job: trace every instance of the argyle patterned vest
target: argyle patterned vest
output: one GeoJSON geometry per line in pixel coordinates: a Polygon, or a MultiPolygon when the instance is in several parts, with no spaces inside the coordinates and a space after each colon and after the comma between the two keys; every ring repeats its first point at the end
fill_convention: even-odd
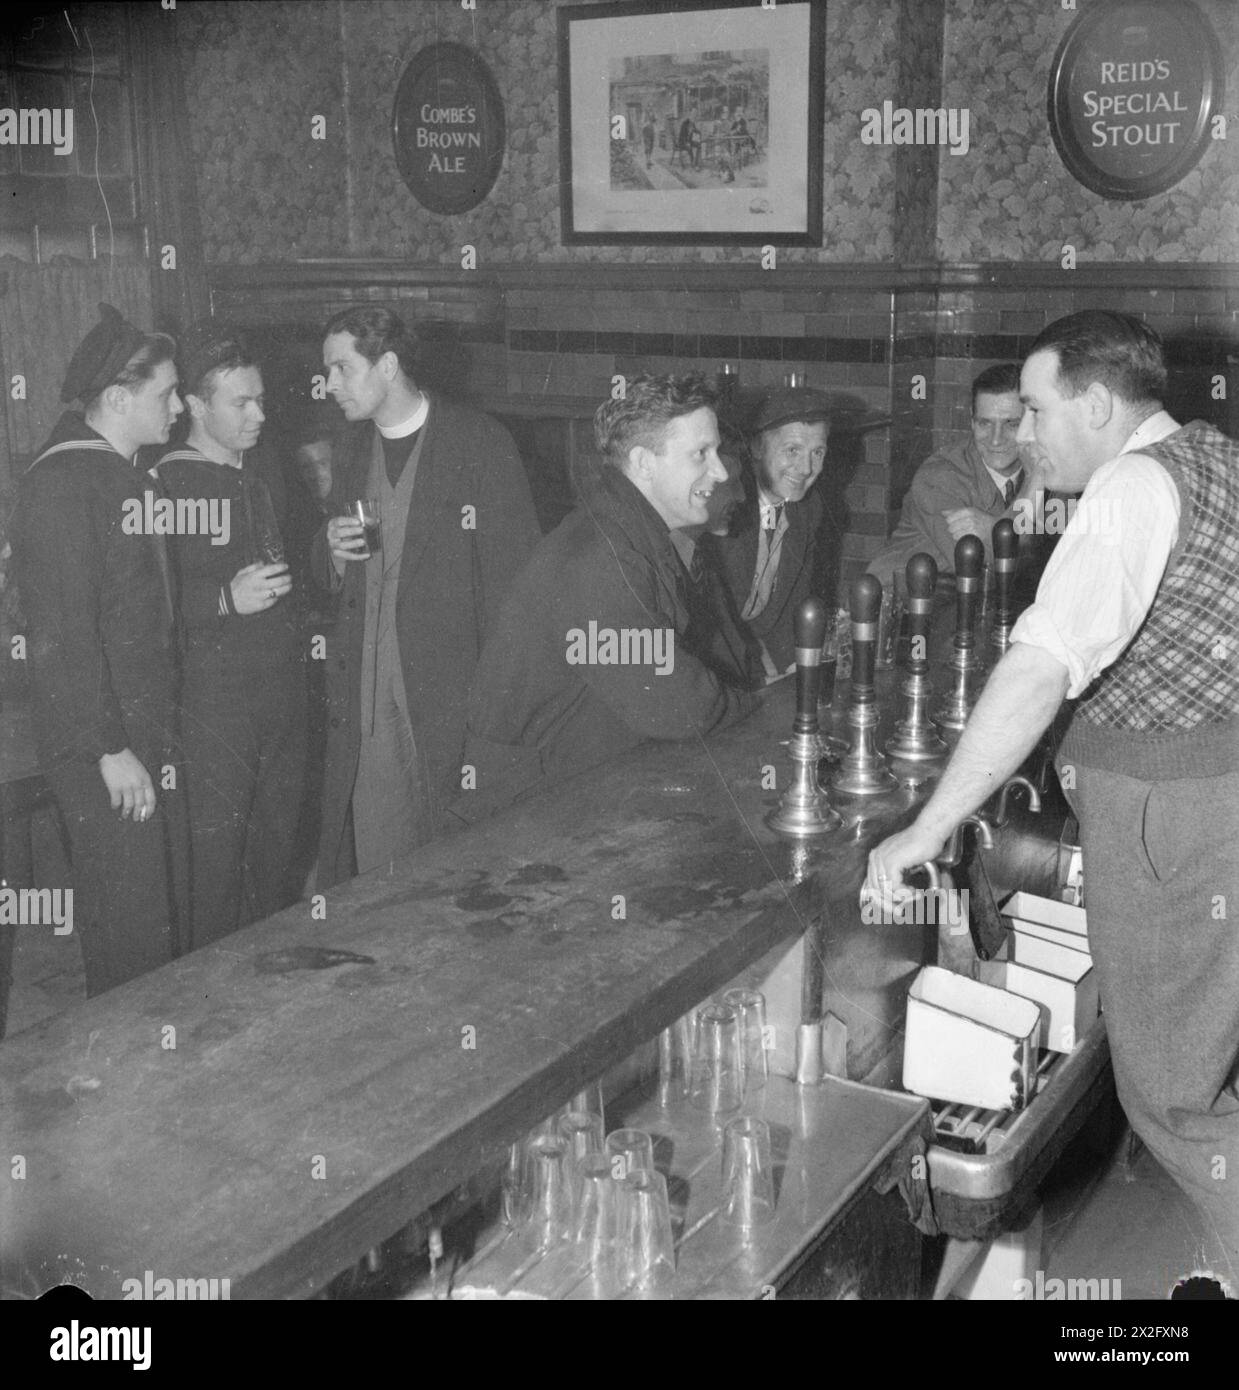
{"type": "Polygon", "coordinates": [[[1146,620],[1127,649],[1082,695],[1060,756],[1148,780],[1193,776],[1214,776],[1239,766],[1239,446],[1206,422],[1194,421],[1160,442],[1138,450],[1165,466],[1176,486],[1181,503],[1179,537],[1146,620]]]}

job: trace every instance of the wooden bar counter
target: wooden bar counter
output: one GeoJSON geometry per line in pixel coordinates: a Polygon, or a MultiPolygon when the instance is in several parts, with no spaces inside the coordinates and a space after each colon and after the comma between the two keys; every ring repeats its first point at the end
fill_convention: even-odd
{"type": "MultiPolygon", "coordinates": [[[[318,917],[305,902],[0,1044],[0,1112],[6,1155],[21,1155],[23,1176],[0,1185],[0,1247],[5,1290],[29,1296],[67,1278],[100,1297],[119,1296],[128,1278],[229,1278],[232,1298],[305,1296],[500,1154],[514,1138],[752,962],[804,931],[823,877],[853,905],[868,842],[911,804],[903,792],[872,825],[857,823],[807,851],[780,842],[762,823],[777,794],[761,785],[769,767],[785,785],[793,692],[782,683],[745,722],[704,743],[649,745],[560,789],[328,894],[318,917]]],[[[920,932],[875,946],[868,928],[867,969],[886,998],[902,993],[921,956],[920,932]]]]}

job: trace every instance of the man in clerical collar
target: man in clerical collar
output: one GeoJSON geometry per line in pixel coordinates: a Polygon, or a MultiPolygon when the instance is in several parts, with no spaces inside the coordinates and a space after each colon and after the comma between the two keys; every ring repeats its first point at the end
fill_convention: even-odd
{"type": "Polygon", "coordinates": [[[300,886],[289,881],[303,785],[306,745],[304,648],[276,506],[258,467],[259,441],[265,419],[263,378],[257,359],[241,334],[210,321],[187,332],[178,352],[184,394],[191,420],[187,443],[164,454],[154,471],[171,500],[224,523],[212,534],[200,528],[178,531],[169,544],[176,562],[184,645],[180,723],[187,766],[193,869],[193,944],[196,949],[290,904],[300,886]]]}
{"type": "Polygon", "coordinates": [[[595,414],[595,438],[603,465],[581,485],[579,506],[540,544],[516,582],[481,656],[470,702],[465,762],[476,771],[476,786],[461,794],[454,809],[462,821],[475,821],[526,794],[609,759],[647,739],[694,739],[737,719],[754,707],[747,674],[709,644],[706,630],[693,631],[695,583],[674,539],[678,531],[709,524],[711,497],[728,476],[720,458],[714,391],[702,377],[695,376],[638,377],[627,382],[623,398],[607,401],[595,414]]]}
{"type": "Polygon", "coordinates": [[[802,386],[768,390],[757,405],[749,429],[751,465],[745,477],[745,493],[727,537],[703,540],[716,554],[748,632],[760,648],[766,676],[773,678],[794,666],[794,613],[805,597],[820,595],[826,578],[821,533],[825,505],[815,486],[825,461],[832,406],[825,394],[802,386]]]}
{"type": "Polygon", "coordinates": [[[1019,366],[1003,363],[983,371],[972,383],[971,436],[933,452],[919,467],[904,498],[899,522],[885,547],[867,566],[868,571],[889,585],[892,573],[903,574],[908,560],[917,552],[929,553],[937,563],[940,576],[954,573],[954,544],[965,535],[976,535],[985,545],[987,561],[991,559],[992,526],[999,518],[1013,516],[1016,499],[1029,492],[1017,435],[1023,411],[1019,394],[1019,366]]]}
{"type": "Polygon", "coordinates": [[[328,725],[318,880],[320,887],[375,868],[386,868],[441,831],[441,817],[461,785],[466,701],[481,645],[517,572],[540,535],[523,463],[508,432],[492,418],[419,386],[419,344],[397,315],[383,307],[368,306],[340,311],[326,326],[323,348],[326,387],[349,424],[333,446],[328,518],[311,545],[311,572],[320,589],[339,598],[334,628],[327,638],[328,725]],[[377,523],[377,545],[369,546],[355,507],[369,500],[377,523]]]}
{"type": "Polygon", "coordinates": [[[109,305],[100,305],[101,319],[73,353],[61,400],[81,403],[83,411],[67,410],[21,480],[13,539],[15,570],[27,626],[34,731],[40,767],[55,797],[70,843],[75,931],[82,944],[88,995],[95,995],[167,962],[188,946],[187,830],[175,724],[176,630],[168,559],[161,531],[147,524],[159,485],[134,466],[141,447],[165,443],[181,410],[172,338],[140,331],[109,305]]]}

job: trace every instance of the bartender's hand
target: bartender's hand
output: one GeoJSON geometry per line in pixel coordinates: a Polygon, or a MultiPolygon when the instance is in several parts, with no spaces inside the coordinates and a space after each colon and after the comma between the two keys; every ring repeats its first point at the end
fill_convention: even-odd
{"type": "Polygon", "coordinates": [[[944,510],[942,514],[954,541],[958,542],[964,536],[975,535],[988,545],[995,519],[981,509],[966,507],[962,508],[944,510]]]}
{"type": "Polygon", "coordinates": [[[368,560],[370,553],[365,541],[363,524],[355,518],[344,516],[330,518],[327,524],[326,536],[330,554],[337,574],[342,575],[347,562],[368,560]]]}
{"type": "Polygon", "coordinates": [[[109,793],[112,808],[121,810],[121,819],[132,817],[136,821],[145,821],[155,813],[156,799],[152,781],[144,765],[130,749],[126,748],[115,754],[105,754],[99,760],[99,769],[109,793]]]}
{"type": "Polygon", "coordinates": [[[280,563],[254,563],[238,571],[231,581],[230,586],[233,605],[238,614],[248,615],[267,610],[291,591],[292,581],[287,564],[280,563]]]}
{"type": "Polygon", "coordinates": [[[915,890],[904,882],[905,871],[917,868],[935,859],[945,845],[947,836],[935,831],[926,831],[918,821],[879,844],[870,853],[866,877],[861,896],[877,902],[886,910],[910,899],[915,890]]]}

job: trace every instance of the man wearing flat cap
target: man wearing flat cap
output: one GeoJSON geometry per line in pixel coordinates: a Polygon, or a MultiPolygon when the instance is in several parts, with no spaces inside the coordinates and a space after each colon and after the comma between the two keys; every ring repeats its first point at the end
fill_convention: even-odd
{"type": "Polygon", "coordinates": [[[27,623],[34,724],[39,763],[57,801],[69,838],[74,894],[74,923],[82,942],[88,995],[94,995],[165,963],[187,946],[188,930],[185,879],[188,845],[175,724],[176,643],[172,584],[163,540],[144,519],[155,515],[159,484],[134,466],[140,447],[165,443],[180,411],[172,338],[144,333],[104,304],[100,323],[86,335],[69,365],[61,400],[81,402],[82,410],[66,411],[21,481],[13,555],[27,623]]]}
{"type": "Polygon", "coordinates": [[[259,440],[265,418],[263,377],[254,354],[243,338],[226,326],[208,322],[190,329],[178,346],[182,389],[191,421],[186,443],[165,453],[154,470],[169,497],[187,505],[186,515],[215,522],[214,528],[182,527],[170,542],[176,565],[185,645],[181,697],[181,730],[187,768],[192,851],[193,945],[195,949],[287,906],[297,895],[290,878],[305,769],[306,738],[304,646],[277,510],[261,471],[259,440]]]}
{"type": "Polygon", "coordinates": [[[787,387],[768,391],[758,404],[749,425],[751,467],[745,471],[745,498],[738,508],[728,537],[703,536],[702,547],[712,547],[751,637],[760,645],[767,676],[776,677],[795,665],[793,623],[796,607],[809,595],[823,596],[824,561],[820,536],[826,506],[814,485],[823,470],[833,405],[825,394],[808,388],[787,387]]]}

